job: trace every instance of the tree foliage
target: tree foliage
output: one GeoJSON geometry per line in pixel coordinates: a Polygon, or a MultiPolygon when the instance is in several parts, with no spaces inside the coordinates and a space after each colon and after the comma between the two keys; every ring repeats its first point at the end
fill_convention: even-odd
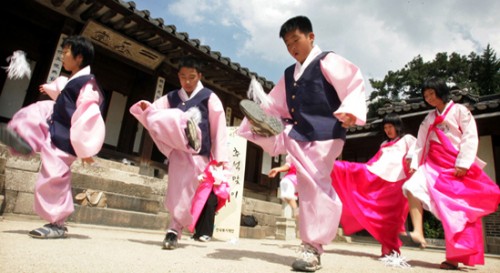
{"type": "Polygon", "coordinates": [[[368,79],[374,91],[370,94],[369,117],[374,117],[378,108],[390,101],[421,97],[420,87],[424,80],[432,76],[443,78],[452,86],[456,86],[462,89],[466,88],[472,93],[480,96],[500,93],[500,61],[497,57],[495,52],[489,44],[480,56],[473,52],[466,56],[454,52],[450,54],[445,52],[437,53],[434,59],[425,63],[423,58],[419,55],[414,58],[401,69],[396,71],[389,71],[383,80],[368,79]]]}

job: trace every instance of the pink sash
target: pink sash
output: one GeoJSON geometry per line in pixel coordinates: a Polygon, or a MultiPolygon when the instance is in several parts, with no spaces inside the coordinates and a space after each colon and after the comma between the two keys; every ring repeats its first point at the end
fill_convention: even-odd
{"type": "Polygon", "coordinates": [[[212,160],[207,166],[204,171],[205,177],[204,181],[200,183],[194,195],[192,203],[191,212],[193,219],[192,223],[188,228],[192,233],[200,216],[203,209],[212,190],[217,197],[218,202],[217,204],[216,211],[219,211],[226,203],[230,198],[230,187],[227,182],[223,182],[218,185],[214,185],[215,180],[210,171],[210,165],[216,165],[218,161],[212,160]]]}
{"type": "MultiPolygon", "coordinates": [[[[348,235],[366,229],[382,246],[382,255],[389,254],[394,250],[398,252],[402,244],[399,238],[399,233],[405,230],[404,224],[408,213],[408,203],[402,192],[402,186],[406,179],[401,180],[393,183],[385,181],[367,170],[367,165],[379,159],[382,154],[381,148],[374,157],[366,164],[343,161],[336,161],[331,175],[332,179],[332,184],[343,204],[341,220],[340,221],[344,231],[348,235]]],[[[397,141],[393,141],[383,145],[383,147],[392,145],[397,141]]],[[[400,161],[406,166],[404,157],[400,161]]]]}
{"type": "Polygon", "coordinates": [[[435,204],[438,216],[442,223],[445,232],[446,248],[446,260],[458,262],[471,266],[477,264],[484,264],[484,251],[481,218],[496,211],[500,202],[500,189],[484,172],[478,165],[474,163],[463,178],[458,178],[454,175],[455,169],[455,163],[458,153],[443,132],[435,126],[444,121],[447,111],[443,115],[437,116],[433,125],[429,128],[429,132],[434,131],[441,143],[430,141],[428,157],[423,158],[422,162],[439,173],[433,187],[428,187],[431,198],[435,204]]]}

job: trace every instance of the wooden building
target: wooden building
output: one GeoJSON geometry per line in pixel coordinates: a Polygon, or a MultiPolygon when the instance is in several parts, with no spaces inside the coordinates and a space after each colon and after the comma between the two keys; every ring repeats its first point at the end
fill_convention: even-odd
{"type": "MultiPolygon", "coordinates": [[[[25,50],[32,67],[31,79],[11,80],[6,77],[6,73],[0,73],[0,122],[8,122],[17,110],[36,101],[50,98],[39,93],[38,86],[55,78],[61,73],[60,44],[63,38],[69,35],[81,34],[89,38],[95,44],[96,54],[92,69],[107,96],[105,109],[106,133],[105,145],[98,156],[115,160],[125,160],[140,165],[144,169],[144,173],[154,175],[164,169],[164,156],[160,153],[147,133],[128,110],[131,105],[142,99],[151,101],[180,86],[177,76],[179,58],[185,55],[193,55],[204,62],[202,83],[214,91],[220,98],[226,110],[227,121],[230,126],[238,125],[243,116],[238,107],[239,101],[245,98],[251,77],[255,76],[267,92],[273,87],[273,83],[226,57],[195,39],[191,39],[187,33],[177,31],[176,26],[168,24],[162,18],[151,18],[149,11],[139,9],[133,1],[125,2],[121,0],[20,0],[4,3],[0,23],[2,27],[0,33],[4,41],[0,45],[1,66],[7,66],[6,58],[16,50],[25,50]]],[[[275,190],[277,184],[262,183],[256,174],[261,173],[262,149],[250,144],[248,150],[247,180],[246,186],[266,195],[275,190]]]]}

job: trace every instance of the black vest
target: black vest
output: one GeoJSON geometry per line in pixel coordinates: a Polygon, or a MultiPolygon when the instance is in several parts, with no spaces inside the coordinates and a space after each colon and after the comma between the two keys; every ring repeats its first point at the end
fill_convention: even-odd
{"type": "MultiPolygon", "coordinates": [[[[65,152],[77,156],[71,143],[70,136],[71,120],[73,115],[76,110],[76,102],[80,93],[81,88],[95,76],[91,74],[89,75],[84,75],[73,79],[68,82],[55,101],[51,118],[48,120],[50,133],[52,142],[56,147],[65,152]]],[[[101,109],[101,114],[104,103],[101,103],[100,107],[101,109]]],[[[102,92],[98,90],[101,96],[102,96],[102,92]]]]}
{"type": "Polygon", "coordinates": [[[210,157],[211,151],[211,145],[210,126],[208,118],[209,113],[208,106],[208,100],[212,93],[210,89],[206,88],[202,88],[195,96],[184,102],[181,99],[178,93],[179,90],[175,90],[168,93],[167,96],[169,103],[170,107],[175,107],[185,112],[189,109],[194,106],[198,107],[200,111],[202,116],[202,120],[198,125],[202,133],[202,143],[201,148],[198,154],[205,156],[210,157]]]}
{"type": "Polygon", "coordinates": [[[317,141],[335,139],[345,139],[346,135],[346,129],[342,127],[338,119],[333,116],[333,112],[337,110],[341,103],[339,98],[335,89],[326,79],[321,71],[320,62],[329,52],[323,52],[311,62],[297,81],[294,80],[294,73],[295,65],[290,66],[285,71],[286,101],[292,120],[293,127],[289,134],[290,137],[298,141],[317,141]]]}

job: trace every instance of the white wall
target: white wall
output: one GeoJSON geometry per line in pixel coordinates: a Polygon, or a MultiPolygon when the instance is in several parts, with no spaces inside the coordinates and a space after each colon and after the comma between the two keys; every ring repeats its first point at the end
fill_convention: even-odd
{"type": "MultiPolygon", "coordinates": [[[[0,116],[7,118],[11,118],[22,106],[24,100],[30,83],[30,79],[25,77],[21,79],[12,80],[7,77],[0,96],[0,116]]],[[[32,72],[36,64],[34,61],[28,60],[30,62],[31,70],[32,72]]],[[[5,73],[4,69],[0,69],[0,73],[5,73]]]]}
{"type": "Polygon", "coordinates": [[[485,173],[494,181],[496,182],[496,179],[494,159],[492,140],[491,136],[481,136],[479,139],[478,156],[479,158],[487,163],[486,167],[484,169],[485,173]]]}
{"type": "Polygon", "coordinates": [[[105,143],[116,147],[118,143],[122,122],[126,104],[127,100],[127,96],[125,96],[113,90],[105,123],[106,129],[105,143]]]}

